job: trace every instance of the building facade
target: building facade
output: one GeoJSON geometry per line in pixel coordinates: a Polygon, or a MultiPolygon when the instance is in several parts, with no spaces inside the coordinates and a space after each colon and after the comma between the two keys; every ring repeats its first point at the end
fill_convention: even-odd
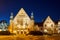
{"type": "Polygon", "coordinates": [[[22,7],[14,18],[13,17],[13,13],[11,13],[10,19],[10,23],[9,30],[11,33],[22,34],[28,34],[30,30],[31,32],[33,30],[34,22],[33,17],[33,13],[31,13],[31,18],[29,17],[23,8],[22,7]]]}
{"type": "Polygon", "coordinates": [[[50,17],[49,15],[44,22],[43,24],[44,32],[50,33],[54,33],[54,31],[55,23],[53,21],[50,17]]]}
{"type": "Polygon", "coordinates": [[[8,24],[7,24],[6,20],[1,20],[0,23],[0,31],[7,31],[8,30],[7,27],[8,29],[8,24]]]}
{"type": "Polygon", "coordinates": [[[59,34],[60,32],[60,19],[58,22],[58,27],[57,28],[59,34]]]}
{"type": "Polygon", "coordinates": [[[44,22],[39,23],[35,23],[34,20],[33,12],[32,11],[31,16],[30,18],[22,7],[14,18],[13,15],[13,13],[11,13],[10,20],[10,24],[8,28],[8,29],[11,33],[20,34],[27,34],[31,31],[38,31],[48,33],[52,34],[51,33],[60,33],[60,21],[57,22],[59,23],[55,24],[55,23],[51,18],[50,16],[47,17],[44,21],[44,22]],[[56,32],[56,31],[57,31],[58,32],[56,32]]]}

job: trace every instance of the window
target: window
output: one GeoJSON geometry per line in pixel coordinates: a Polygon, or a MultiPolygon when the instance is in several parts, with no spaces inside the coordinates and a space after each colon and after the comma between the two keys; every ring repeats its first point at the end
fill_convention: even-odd
{"type": "Polygon", "coordinates": [[[25,30],[24,33],[25,34],[26,34],[25,30]]]}
{"type": "Polygon", "coordinates": [[[45,22],[48,23],[49,23],[49,21],[45,22]]]}
{"type": "Polygon", "coordinates": [[[45,23],[45,28],[47,26],[45,23]]]}
{"type": "Polygon", "coordinates": [[[23,31],[21,31],[21,34],[23,34],[23,31]]]}
{"type": "Polygon", "coordinates": [[[51,27],[53,27],[53,24],[51,24],[51,27]]]}

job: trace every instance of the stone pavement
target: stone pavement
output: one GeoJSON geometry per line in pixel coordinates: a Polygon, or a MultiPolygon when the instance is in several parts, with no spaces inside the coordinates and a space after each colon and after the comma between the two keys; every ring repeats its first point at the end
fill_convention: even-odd
{"type": "Polygon", "coordinates": [[[45,36],[47,35],[43,36],[19,36],[21,35],[15,36],[11,36],[13,35],[7,36],[2,36],[1,34],[0,39],[1,40],[60,40],[60,36],[45,36]]]}

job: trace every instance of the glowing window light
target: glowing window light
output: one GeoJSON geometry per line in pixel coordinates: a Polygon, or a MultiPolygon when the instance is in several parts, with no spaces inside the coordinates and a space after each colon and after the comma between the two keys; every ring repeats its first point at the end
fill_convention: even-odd
{"type": "Polygon", "coordinates": [[[47,32],[47,29],[45,29],[44,32],[47,32]]]}

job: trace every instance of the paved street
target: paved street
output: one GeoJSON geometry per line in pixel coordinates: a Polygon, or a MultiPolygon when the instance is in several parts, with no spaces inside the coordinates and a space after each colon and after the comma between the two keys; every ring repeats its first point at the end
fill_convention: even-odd
{"type": "Polygon", "coordinates": [[[43,36],[11,36],[13,35],[7,36],[2,36],[1,34],[0,39],[1,40],[60,40],[60,36],[45,36],[47,35],[43,36]]]}

